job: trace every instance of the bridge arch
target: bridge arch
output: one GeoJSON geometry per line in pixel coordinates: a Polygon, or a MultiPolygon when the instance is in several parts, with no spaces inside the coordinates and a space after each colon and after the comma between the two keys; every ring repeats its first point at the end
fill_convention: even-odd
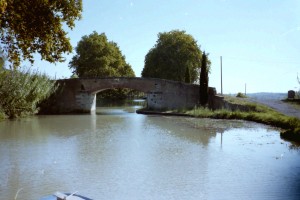
{"type": "Polygon", "coordinates": [[[152,78],[113,77],[109,78],[82,78],[58,80],[61,86],[60,92],[56,97],[56,107],[60,113],[75,112],[90,112],[96,110],[96,95],[97,93],[107,89],[122,88],[127,88],[137,90],[145,93],[147,102],[148,109],[156,110],[167,109],[172,109],[191,108],[198,104],[199,98],[199,85],[191,84],[187,84],[180,82],[168,80],[152,78]]]}
{"type": "Polygon", "coordinates": [[[93,94],[98,93],[99,91],[107,89],[124,88],[132,89],[146,93],[153,90],[158,89],[159,86],[163,81],[172,83],[180,83],[178,82],[159,79],[147,78],[118,77],[116,78],[112,77],[114,78],[102,78],[92,79],[86,78],[80,79],[81,82],[83,87],[89,92],[93,94]]]}

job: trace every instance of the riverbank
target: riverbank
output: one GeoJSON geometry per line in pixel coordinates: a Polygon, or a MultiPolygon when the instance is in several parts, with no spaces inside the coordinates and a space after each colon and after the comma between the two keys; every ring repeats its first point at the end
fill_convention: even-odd
{"type": "Polygon", "coordinates": [[[225,101],[230,102],[231,105],[240,105],[245,108],[246,111],[234,110],[227,109],[213,110],[201,107],[190,110],[164,111],[159,112],[146,110],[144,109],[137,111],[137,113],[144,114],[154,114],[165,115],[182,116],[202,118],[223,119],[237,119],[242,120],[251,121],[264,124],[273,126],[281,129],[281,138],[299,143],[300,145],[300,119],[295,117],[288,116],[277,111],[271,108],[261,104],[252,102],[245,98],[225,97],[225,101]]]}
{"type": "Polygon", "coordinates": [[[137,115],[138,114],[153,115],[173,116],[180,116],[189,117],[193,117],[195,116],[185,113],[187,111],[181,112],[183,111],[158,111],[148,110],[145,108],[141,108],[143,109],[136,110],[137,115]]]}

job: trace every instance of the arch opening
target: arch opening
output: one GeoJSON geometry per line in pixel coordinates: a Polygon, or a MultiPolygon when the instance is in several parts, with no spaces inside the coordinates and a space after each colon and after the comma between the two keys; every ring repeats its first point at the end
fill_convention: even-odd
{"type": "Polygon", "coordinates": [[[144,92],[128,88],[121,87],[118,87],[114,88],[107,88],[99,90],[93,93],[96,95],[96,108],[103,107],[114,107],[127,106],[131,106],[135,107],[139,109],[142,108],[147,107],[147,98],[145,93],[144,92]]]}

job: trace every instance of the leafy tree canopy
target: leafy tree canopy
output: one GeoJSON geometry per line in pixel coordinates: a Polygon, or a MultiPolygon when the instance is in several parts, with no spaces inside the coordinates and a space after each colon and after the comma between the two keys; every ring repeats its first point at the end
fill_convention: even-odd
{"type": "Polygon", "coordinates": [[[39,53],[42,59],[52,62],[64,61],[62,54],[67,53],[72,51],[72,47],[67,36],[67,32],[62,29],[64,24],[73,29],[75,20],[80,19],[82,10],[82,0],[13,0],[0,0],[0,39],[1,45],[9,61],[13,67],[19,66],[22,59],[28,60],[32,63],[34,62],[33,55],[35,53],[39,53]]]}
{"type": "Polygon", "coordinates": [[[87,36],[83,36],[81,40],[78,43],[76,49],[76,55],[74,56],[69,64],[69,68],[73,69],[73,73],[77,74],[80,77],[115,77],[119,76],[126,77],[133,77],[135,76],[134,72],[129,64],[125,60],[125,56],[123,56],[119,48],[115,42],[109,41],[104,33],[100,34],[94,31],[93,33],[87,36]]]}
{"type": "Polygon", "coordinates": [[[173,31],[167,32],[159,33],[157,42],[153,48],[149,50],[145,58],[145,64],[142,73],[142,77],[160,78],[178,81],[189,81],[192,83],[199,81],[199,70],[201,63],[202,53],[195,39],[184,31],[174,30],[173,31]]]}
{"type": "MultiPolygon", "coordinates": [[[[297,73],[297,79],[300,87],[300,79],[297,73]]],[[[299,86],[298,96],[300,99],[300,88],[299,86]]]]}

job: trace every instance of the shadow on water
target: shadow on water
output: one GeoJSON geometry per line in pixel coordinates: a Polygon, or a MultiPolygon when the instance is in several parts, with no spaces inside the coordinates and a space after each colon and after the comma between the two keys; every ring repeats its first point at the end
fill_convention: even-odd
{"type": "Polygon", "coordinates": [[[138,106],[145,107],[146,105],[146,100],[144,99],[136,99],[130,100],[132,99],[118,100],[113,100],[115,101],[101,99],[97,99],[96,105],[98,106],[96,107],[121,107],[138,106]]]}
{"type": "Polygon", "coordinates": [[[136,109],[137,110],[141,108],[141,106],[137,106],[131,107],[128,106],[128,107],[97,107],[95,114],[98,115],[127,115],[131,113],[136,113],[136,109]]]}
{"type": "Polygon", "coordinates": [[[136,110],[143,108],[146,104],[146,102],[144,99],[126,100],[111,101],[107,100],[99,99],[101,100],[97,100],[97,104],[96,115],[127,115],[131,113],[136,113],[136,110]]]}

